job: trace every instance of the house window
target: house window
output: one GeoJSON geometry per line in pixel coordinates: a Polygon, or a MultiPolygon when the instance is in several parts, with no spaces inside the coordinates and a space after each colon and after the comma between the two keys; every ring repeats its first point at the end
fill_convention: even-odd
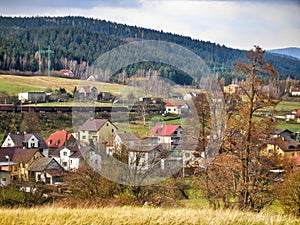
{"type": "Polygon", "coordinates": [[[70,164],[74,163],[72,162],[74,161],[70,160],[70,164]]]}
{"type": "Polygon", "coordinates": [[[82,139],[86,139],[86,136],[82,136],[82,139]]]}
{"type": "Polygon", "coordinates": [[[171,111],[170,107],[169,109],[168,107],[168,111],[171,111]]]}
{"type": "Polygon", "coordinates": [[[106,125],[108,126],[108,122],[106,125]]]}
{"type": "Polygon", "coordinates": [[[112,133],[114,133],[114,129],[112,129],[112,133]]]}
{"type": "Polygon", "coordinates": [[[35,143],[31,143],[31,147],[35,147],[35,143]]]}
{"type": "Polygon", "coordinates": [[[63,156],[67,156],[67,152],[63,152],[63,156]]]}
{"type": "Polygon", "coordinates": [[[67,162],[62,162],[63,167],[67,167],[67,162]]]}

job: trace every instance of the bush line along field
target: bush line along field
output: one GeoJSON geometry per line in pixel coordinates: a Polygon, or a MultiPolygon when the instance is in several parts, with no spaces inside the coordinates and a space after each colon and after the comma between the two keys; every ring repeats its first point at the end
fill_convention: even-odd
{"type": "Polygon", "coordinates": [[[20,208],[6,209],[4,208],[0,209],[0,225],[11,224],[53,224],[58,225],[73,224],[115,224],[150,225],[154,224],[167,225],[180,225],[199,224],[203,225],[214,224],[222,225],[229,224],[233,225],[254,224],[278,225],[295,224],[299,224],[300,220],[290,216],[276,215],[271,215],[263,213],[255,214],[257,213],[244,212],[232,210],[220,210],[180,208],[165,208],[137,207],[126,206],[124,207],[88,208],[64,208],[58,207],[20,208]]]}

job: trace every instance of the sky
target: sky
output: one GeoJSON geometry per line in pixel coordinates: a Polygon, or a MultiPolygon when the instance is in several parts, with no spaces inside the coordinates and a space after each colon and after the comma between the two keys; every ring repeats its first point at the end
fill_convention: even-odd
{"type": "Polygon", "coordinates": [[[91,17],[115,22],[174,33],[190,37],[201,40],[208,41],[229,47],[248,50],[257,45],[267,50],[289,47],[300,47],[300,0],[231,0],[200,1],[194,0],[114,0],[87,0],[83,1],[67,0],[0,0],[0,15],[5,16],[69,16],[67,15],[91,17]]]}

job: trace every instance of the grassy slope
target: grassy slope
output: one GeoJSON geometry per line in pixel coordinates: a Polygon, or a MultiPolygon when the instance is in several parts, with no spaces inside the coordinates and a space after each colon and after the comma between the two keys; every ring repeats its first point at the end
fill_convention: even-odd
{"type": "Polygon", "coordinates": [[[277,111],[290,111],[295,109],[300,108],[300,102],[293,102],[284,101],[280,102],[275,108],[277,111]]]}
{"type": "Polygon", "coordinates": [[[115,94],[120,93],[121,90],[124,89],[124,86],[116,84],[105,83],[79,80],[70,79],[53,77],[41,76],[36,76],[26,77],[22,76],[4,75],[0,75],[0,91],[6,91],[12,95],[16,95],[20,92],[35,91],[43,91],[47,88],[57,89],[60,87],[66,88],[65,89],[72,94],[75,86],[86,85],[97,86],[98,90],[111,92],[115,94]]]}
{"type": "Polygon", "coordinates": [[[220,225],[225,224],[239,225],[246,224],[299,224],[300,221],[292,217],[276,215],[270,215],[262,213],[258,214],[229,210],[219,210],[179,208],[168,209],[164,208],[136,207],[127,207],[95,208],[75,209],[47,207],[26,209],[22,208],[14,209],[0,209],[0,224],[54,224],[58,225],[63,224],[130,224],[142,225],[145,224],[149,225],[154,224],[171,224],[175,225],[180,224],[216,224],[220,225]]]}

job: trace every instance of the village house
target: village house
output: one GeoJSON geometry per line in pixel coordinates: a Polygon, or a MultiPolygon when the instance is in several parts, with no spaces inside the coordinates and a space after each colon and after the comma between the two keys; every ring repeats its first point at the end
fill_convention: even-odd
{"type": "Polygon", "coordinates": [[[224,93],[232,95],[233,94],[237,94],[239,93],[239,89],[240,89],[239,85],[235,84],[231,84],[224,87],[224,93]]]}
{"type": "Polygon", "coordinates": [[[64,146],[60,148],[59,148],[53,152],[50,156],[56,160],[66,171],[72,171],[77,170],[80,166],[82,158],[81,153],[78,147],[70,147],[64,146]]]}
{"type": "Polygon", "coordinates": [[[13,179],[14,180],[27,181],[28,179],[28,169],[31,164],[38,158],[44,158],[44,156],[40,153],[38,149],[28,149],[21,147],[8,147],[6,148],[1,148],[0,151],[0,162],[3,166],[2,165],[0,169],[3,170],[10,171],[10,174],[13,179]],[[4,162],[7,162],[6,166],[4,166],[4,162]]]}
{"type": "Polygon", "coordinates": [[[97,100],[98,96],[98,89],[96,87],[86,86],[82,86],[79,90],[78,92],[80,97],[80,100],[97,100]]]}
{"type": "Polygon", "coordinates": [[[30,149],[32,148],[37,149],[46,157],[48,157],[48,147],[45,142],[41,134],[36,133],[32,134],[28,133],[18,134],[13,134],[9,133],[7,137],[5,139],[1,147],[24,147],[30,149]]]}
{"type": "Polygon", "coordinates": [[[151,169],[155,167],[158,168],[156,169],[161,168],[161,160],[166,157],[166,151],[161,144],[159,145],[149,145],[147,144],[145,145],[141,143],[138,145],[136,145],[132,148],[127,149],[128,151],[128,162],[129,168],[138,170],[139,171],[143,171],[151,169]]]}
{"type": "Polygon", "coordinates": [[[274,129],[272,133],[270,134],[272,134],[272,138],[281,138],[279,137],[283,138],[281,137],[286,138],[292,138],[294,137],[294,133],[291,131],[287,129],[274,129]]]}
{"type": "Polygon", "coordinates": [[[42,182],[46,184],[54,185],[55,184],[59,184],[63,182],[63,177],[65,176],[65,172],[62,166],[53,158],[38,158],[32,163],[28,169],[29,171],[30,177],[34,178],[36,182],[42,182]]]}
{"type": "Polygon", "coordinates": [[[79,142],[87,145],[90,144],[91,140],[94,143],[105,143],[109,142],[112,137],[116,134],[117,128],[107,119],[96,119],[90,118],[92,119],[89,119],[79,127],[79,142]]]}
{"type": "Polygon", "coordinates": [[[169,102],[165,105],[166,111],[166,113],[168,113],[180,115],[185,112],[188,112],[189,108],[187,104],[183,102],[169,102]]]}
{"type": "Polygon", "coordinates": [[[127,133],[119,133],[115,135],[113,143],[114,145],[115,150],[120,153],[122,149],[122,145],[123,146],[127,148],[132,148],[138,140],[138,139],[134,134],[125,132],[127,133]]]}
{"type": "Polygon", "coordinates": [[[70,133],[64,130],[58,130],[54,132],[50,134],[50,135],[45,141],[47,145],[50,150],[54,150],[62,147],[63,146],[77,146],[77,141],[74,136],[70,133]]]}
{"type": "Polygon", "coordinates": [[[286,121],[293,121],[297,123],[300,123],[300,109],[294,109],[296,110],[292,110],[289,114],[288,112],[285,117],[286,119],[286,121]]]}
{"type": "Polygon", "coordinates": [[[73,77],[74,75],[72,71],[68,69],[64,69],[60,70],[61,75],[64,76],[73,77]]]}
{"type": "Polygon", "coordinates": [[[188,101],[186,102],[191,101],[196,97],[199,96],[199,93],[191,92],[188,93],[183,96],[184,101],[188,101]]]}
{"type": "Polygon", "coordinates": [[[151,132],[152,136],[157,137],[158,137],[158,140],[159,144],[163,144],[164,147],[169,150],[174,149],[176,148],[179,143],[180,139],[181,138],[183,129],[178,125],[157,125],[153,127],[152,126],[151,132]]]}
{"type": "Polygon", "coordinates": [[[42,103],[46,101],[46,93],[44,92],[27,92],[23,93],[18,93],[18,100],[22,103],[42,103]]]}
{"type": "Polygon", "coordinates": [[[270,155],[275,154],[289,158],[293,157],[295,155],[300,155],[300,142],[298,142],[290,138],[280,137],[279,138],[275,138],[270,140],[266,145],[265,151],[261,154],[265,154],[270,155]]]}
{"type": "Polygon", "coordinates": [[[291,88],[290,91],[291,96],[300,96],[300,88],[291,88]]]}

